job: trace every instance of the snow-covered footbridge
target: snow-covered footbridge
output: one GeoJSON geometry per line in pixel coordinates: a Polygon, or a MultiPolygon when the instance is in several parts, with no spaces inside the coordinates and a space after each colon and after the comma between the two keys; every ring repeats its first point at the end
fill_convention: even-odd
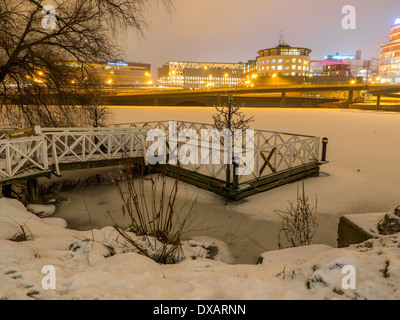
{"type": "MultiPolygon", "coordinates": [[[[146,152],[153,142],[145,141],[149,131],[153,129],[165,132],[166,141],[166,154],[170,154],[189,142],[178,139],[171,141],[171,121],[159,121],[122,124],[101,128],[42,128],[38,127],[29,129],[0,128],[0,195],[7,194],[12,184],[26,181],[31,202],[37,200],[37,180],[42,177],[61,176],[63,171],[87,169],[98,167],[121,166],[129,159],[134,163],[141,163],[147,166],[146,152]]],[[[198,158],[185,164],[180,161],[179,165],[168,163],[161,168],[170,176],[176,176],[178,172],[181,180],[235,200],[310,176],[318,175],[320,165],[325,162],[325,157],[320,162],[320,138],[311,136],[259,130],[254,130],[253,142],[254,148],[253,164],[249,174],[239,176],[235,174],[235,166],[211,162],[212,152],[208,152],[209,159],[204,159],[204,152],[199,152],[194,155],[198,158]],[[227,174],[231,186],[227,186],[227,174]]],[[[177,121],[174,129],[180,132],[187,129],[201,136],[202,130],[212,130],[213,126],[209,124],[177,121]]],[[[221,147],[219,151],[222,159],[225,150],[221,147]]],[[[159,165],[151,167],[155,170],[162,170],[159,165]]],[[[204,145],[199,142],[204,150],[204,145]]],[[[211,143],[208,148],[213,148],[211,143]]]]}

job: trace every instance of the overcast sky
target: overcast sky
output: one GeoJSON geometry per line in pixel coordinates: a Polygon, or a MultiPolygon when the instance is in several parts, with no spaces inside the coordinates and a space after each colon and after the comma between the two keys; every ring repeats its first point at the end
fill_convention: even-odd
{"type": "Polygon", "coordinates": [[[400,15],[400,0],[280,0],[276,1],[264,0],[174,0],[175,10],[169,15],[163,7],[154,6],[148,10],[146,15],[148,26],[142,37],[133,32],[129,33],[124,41],[126,52],[125,60],[152,63],[152,73],[157,74],[157,68],[169,60],[220,62],[243,62],[256,57],[258,50],[278,45],[280,30],[290,45],[312,48],[311,59],[322,59],[324,55],[339,52],[343,54],[355,54],[355,51],[361,49],[363,58],[379,57],[380,45],[388,43],[390,27],[400,15]],[[342,29],[342,8],[346,5],[353,5],[356,9],[356,30],[346,30],[342,29]]]}

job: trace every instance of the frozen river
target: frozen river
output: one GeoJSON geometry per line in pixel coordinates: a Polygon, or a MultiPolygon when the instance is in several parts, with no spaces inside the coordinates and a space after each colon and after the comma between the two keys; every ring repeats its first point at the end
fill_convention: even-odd
{"type": "MultiPolygon", "coordinates": [[[[263,109],[243,108],[246,114],[255,118],[253,128],[319,136],[329,138],[327,159],[331,162],[321,168],[322,176],[305,180],[305,186],[312,205],[318,197],[318,217],[319,227],[313,242],[336,246],[337,228],[340,216],[352,213],[381,212],[387,211],[400,204],[400,163],[399,132],[400,114],[350,110],[312,109],[263,109]]],[[[294,183],[236,202],[231,202],[209,192],[185,185],[179,201],[184,201],[187,196],[197,196],[197,203],[193,215],[195,229],[187,235],[205,235],[223,240],[229,245],[235,259],[234,263],[254,263],[262,251],[277,249],[277,238],[280,227],[280,220],[274,210],[284,210],[288,200],[295,201],[298,183],[294,183]]],[[[60,194],[60,196],[69,198],[69,202],[60,207],[54,215],[66,219],[70,228],[84,230],[113,224],[108,215],[121,222],[121,203],[115,187],[111,185],[103,185],[86,188],[60,194]],[[90,213],[90,220],[86,208],[86,204],[90,213]]],[[[176,120],[212,123],[213,108],[179,107],[113,107],[113,123],[167,120],[176,120]]]]}

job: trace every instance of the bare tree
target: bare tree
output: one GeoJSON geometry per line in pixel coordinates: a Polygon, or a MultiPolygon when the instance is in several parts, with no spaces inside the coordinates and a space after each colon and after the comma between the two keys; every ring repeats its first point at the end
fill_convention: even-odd
{"type": "MultiPolygon", "coordinates": [[[[253,117],[248,118],[239,110],[245,105],[237,105],[234,101],[234,92],[226,92],[228,97],[227,105],[226,103],[221,107],[215,106],[217,113],[213,115],[214,124],[217,129],[221,131],[225,129],[230,130],[232,138],[233,136],[234,130],[238,129],[243,130],[249,129],[250,123],[254,121],[253,117]]],[[[232,165],[228,164],[226,170],[226,187],[231,187],[231,166],[232,165]]],[[[232,157],[234,168],[237,167],[233,158],[233,154],[229,155],[232,157]]],[[[232,149],[234,145],[234,139],[232,139],[232,149]]]]}
{"type": "Polygon", "coordinates": [[[86,108],[76,108],[75,105],[89,105],[94,93],[87,91],[93,81],[87,63],[108,61],[117,57],[121,52],[116,43],[117,35],[123,34],[127,29],[134,29],[141,32],[145,26],[144,14],[148,4],[161,2],[170,7],[171,0],[51,0],[51,10],[44,0],[0,0],[0,98],[1,102],[0,121],[14,125],[22,123],[26,125],[65,126],[79,125],[83,117],[81,113],[86,108]],[[78,69],[67,65],[67,61],[78,61],[78,69]]]}

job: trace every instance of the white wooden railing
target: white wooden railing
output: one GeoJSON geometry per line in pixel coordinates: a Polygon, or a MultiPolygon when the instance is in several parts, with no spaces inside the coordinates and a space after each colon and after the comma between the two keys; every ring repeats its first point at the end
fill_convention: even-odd
{"type": "Polygon", "coordinates": [[[4,139],[0,140],[0,179],[8,178],[12,178],[19,174],[23,173],[27,170],[34,169],[41,171],[45,171],[49,170],[46,138],[42,136],[31,136],[33,137],[28,137],[12,139],[4,139]]]}
{"type": "MultiPolygon", "coordinates": [[[[150,129],[160,129],[164,131],[168,140],[170,121],[156,121],[154,122],[141,122],[115,125],[105,128],[40,128],[39,135],[25,138],[5,139],[0,139],[0,179],[7,179],[23,173],[28,169],[47,171],[52,164],[54,173],[60,174],[60,164],[119,159],[126,157],[144,157],[149,144],[146,140],[146,135],[150,129]]],[[[239,183],[246,183],[252,180],[258,180],[270,175],[286,171],[300,166],[317,162],[319,158],[320,139],[317,137],[261,130],[254,130],[254,165],[251,174],[239,177],[239,183]]],[[[181,166],[185,169],[224,181],[227,167],[222,163],[212,164],[211,153],[207,163],[201,158],[202,153],[200,148],[197,163],[189,163],[181,166]]],[[[213,129],[212,124],[186,122],[178,121],[177,126],[178,133],[184,129],[191,129],[200,134],[201,129],[213,129]]],[[[224,159],[224,147],[219,145],[220,159],[224,159]]],[[[186,142],[177,141],[179,150],[186,142]]],[[[246,152],[246,143],[243,143],[243,154],[246,152]]],[[[202,142],[198,141],[196,146],[200,147],[202,142]]],[[[169,142],[166,151],[169,155],[169,142]]],[[[210,148],[216,147],[211,144],[210,148]]]]}
{"type": "Polygon", "coordinates": [[[47,140],[48,148],[52,163],[54,167],[54,172],[59,175],[61,163],[87,162],[92,161],[120,159],[126,157],[138,157],[143,156],[146,149],[146,144],[145,140],[148,129],[124,128],[45,128],[41,129],[47,140]]]}

